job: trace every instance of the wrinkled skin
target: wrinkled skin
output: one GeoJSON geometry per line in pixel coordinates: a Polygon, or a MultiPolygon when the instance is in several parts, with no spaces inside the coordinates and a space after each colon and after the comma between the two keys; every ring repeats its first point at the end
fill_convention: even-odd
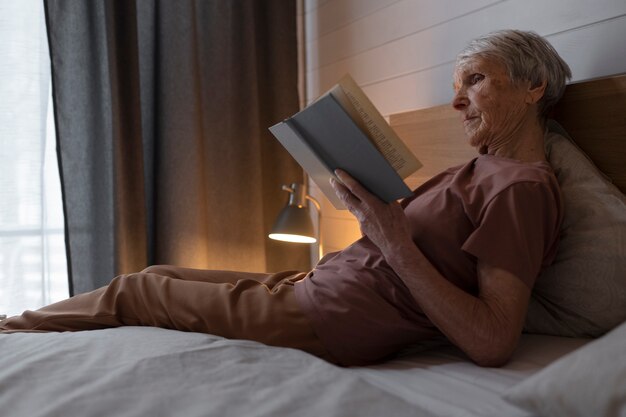
{"type": "MultiPolygon", "coordinates": [[[[486,153],[513,158],[519,152],[528,153],[528,134],[542,133],[542,128],[537,115],[536,104],[543,94],[546,84],[534,87],[528,82],[514,82],[509,78],[507,68],[497,60],[477,57],[469,61],[455,70],[454,79],[455,96],[452,105],[460,114],[464,129],[470,145],[477,148],[482,155],[486,153]]],[[[531,148],[537,160],[543,159],[536,145],[531,148]]]]}

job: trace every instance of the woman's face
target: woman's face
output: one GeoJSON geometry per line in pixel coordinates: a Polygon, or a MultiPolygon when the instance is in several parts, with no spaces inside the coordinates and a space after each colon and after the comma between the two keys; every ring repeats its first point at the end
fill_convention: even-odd
{"type": "Polygon", "coordinates": [[[514,84],[509,77],[505,65],[498,60],[479,57],[475,57],[455,69],[454,78],[454,84],[455,96],[452,104],[455,109],[460,111],[464,130],[471,146],[478,148],[480,153],[492,153],[497,149],[513,141],[522,126],[527,114],[529,107],[527,100],[528,86],[524,83],[514,84]]]}

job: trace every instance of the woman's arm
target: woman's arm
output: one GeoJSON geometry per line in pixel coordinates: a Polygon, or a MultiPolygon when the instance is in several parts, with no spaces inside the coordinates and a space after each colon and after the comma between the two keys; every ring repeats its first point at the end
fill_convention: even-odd
{"type": "Polygon", "coordinates": [[[507,362],[517,345],[522,329],[531,290],[518,278],[507,271],[479,262],[477,268],[479,291],[477,297],[467,293],[448,281],[437,271],[411,239],[409,223],[400,205],[396,202],[387,204],[371,194],[345,172],[338,170],[337,174],[343,184],[333,181],[334,189],[346,206],[356,217],[364,234],[378,246],[389,264],[403,281],[422,310],[449,340],[465,352],[473,361],[482,366],[498,366],[507,362]]]}

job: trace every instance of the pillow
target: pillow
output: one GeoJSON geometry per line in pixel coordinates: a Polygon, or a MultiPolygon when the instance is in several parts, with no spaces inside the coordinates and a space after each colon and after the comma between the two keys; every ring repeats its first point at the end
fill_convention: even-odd
{"type": "Polygon", "coordinates": [[[608,334],[561,358],[542,370],[506,391],[503,397],[508,401],[537,415],[555,417],[626,416],[626,322],[608,334]]]}
{"type": "Polygon", "coordinates": [[[553,130],[563,129],[553,122],[550,126],[552,131],[546,135],[546,153],[560,183],[564,204],[564,219],[559,247],[554,263],[543,271],[536,282],[530,302],[525,325],[525,332],[575,337],[598,337],[610,330],[626,319],[626,198],[595,166],[591,161],[571,140],[553,130]]]}

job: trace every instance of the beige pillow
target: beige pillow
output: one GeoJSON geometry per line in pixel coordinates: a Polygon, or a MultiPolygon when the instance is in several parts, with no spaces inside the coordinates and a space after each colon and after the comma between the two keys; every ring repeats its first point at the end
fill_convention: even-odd
{"type": "Polygon", "coordinates": [[[504,396],[506,400],[537,415],[555,417],[613,417],[626,416],[626,322],[610,333],[563,357],[547,367],[508,390],[504,396]]]}
{"type": "MultiPolygon", "coordinates": [[[[559,133],[551,132],[546,137],[546,152],[560,184],[564,203],[564,220],[559,248],[554,263],[541,274],[536,283],[530,303],[525,326],[526,332],[577,337],[597,337],[607,332],[626,319],[626,197],[606,178],[574,143],[559,133]]],[[[558,130],[560,126],[553,124],[550,130],[558,130]]]]}

